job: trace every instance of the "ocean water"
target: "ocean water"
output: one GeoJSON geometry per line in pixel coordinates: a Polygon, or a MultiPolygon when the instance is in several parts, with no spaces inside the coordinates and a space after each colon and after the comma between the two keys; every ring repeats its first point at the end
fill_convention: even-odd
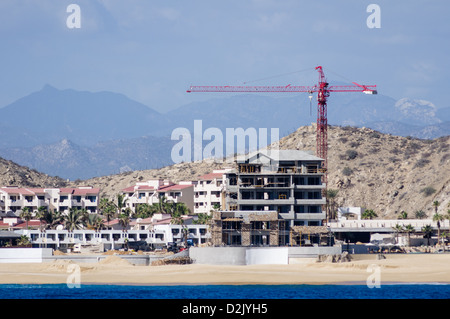
{"type": "Polygon", "coordinates": [[[82,285],[78,288],[71,288],[64,284],[27,285],[21,284],[0,284],[0,295],[2,299],[130,299],[177,299],[181,300],[196,299],[232,299],[236,300],[243,299],[450,299],[450,284],[384,284],[377,288],[369,288],[366,284],[326,285],[166,285],[100,285],[96,284],[88,285],[82,285]]]}

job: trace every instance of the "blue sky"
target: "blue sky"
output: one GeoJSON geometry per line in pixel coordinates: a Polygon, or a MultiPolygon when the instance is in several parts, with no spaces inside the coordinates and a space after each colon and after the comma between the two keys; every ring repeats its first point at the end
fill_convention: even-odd
{"type": "Polygon", "coordinates": [[[446,0],[424,1],[372,1],[354,0],[324,1],[275,0],[170,0],[38,0],[0,0],[0,34],[1,42],[0,59],[2,74],[0,78],[0,108],[48,84],[60,89],[72,89],[88,91],[110,91],[122,93],[163,113],[190,102],[220,97],[219,93],[202,94],[185,92],[190,85],[239,85],[245,82],[256,85],[277,84],[313,85],[318,80],[314,66],[322,65],[330,82],[348,80],[366,84],[377,84],[380,93],[398,99],[405,97],[428,100],[440,107],[449,107],[450,5],[446,0]],[[381,7],[381,29],[368,29],[366,8],[373,2],[381,7]],[[81,8],[81,29],[69,29],[65,23],[69,15],[65,10],[72,2],[81,8]],[[292,73],[306,68],[310,71],[292,73]]]}

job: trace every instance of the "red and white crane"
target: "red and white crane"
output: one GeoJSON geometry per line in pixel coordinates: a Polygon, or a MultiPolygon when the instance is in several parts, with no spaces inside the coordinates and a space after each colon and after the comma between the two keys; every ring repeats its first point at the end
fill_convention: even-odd
{"type": "Polygon", "coordinates": [[[311,86],[293,86],[289,85],[285,86],[191,86],[187,92],[232,92],[241,93],[248,92],[252,93],[275,92],[293,92],[305,92],[309,93],[311,98],[313,93],[317,93],[318,108],[317,111],[316,144],[316,155],[324,160],[323,167],[326,175],[328,165],[327,156],[328,145],[327,140],[327,99],[331,92],[362,92],[366,94],[377,94],[376,85],[361,85],[352,81],[353,85],[334,85],[330,86],[325,77],[322,66],[318,66],[315,68],[319,73],[319,80],[317,85],[311,86]]]}

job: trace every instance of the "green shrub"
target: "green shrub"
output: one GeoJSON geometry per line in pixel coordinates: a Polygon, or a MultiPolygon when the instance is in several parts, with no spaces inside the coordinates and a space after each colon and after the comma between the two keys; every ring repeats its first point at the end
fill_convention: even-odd
{"type": "Polygon", "coordinates": [[[436,192],[436,191],[433,187],[429,186],[426,187],[421,190],[421,191],[424,195],[425,196],[429,196],[436,192]]]}
{"type": "Polygon", "coordinates": [[[422,158],[420,159],[415,163],[414,168],[421,168],[427,165],[430,161],[426,159],[422,158]]]}
{"type": "Polygon", "coordinates": [[[345,176],[350,176],[353,172],[353,171],[350,167],[346,166],[348,167],[344,167],[342,171],[342,174],[345,176]]]}
{"type": "Polygon", "coordinates": [[[355,159],[358,155],[357,151],[351,149],[346,151],[346,155],[349,160],[355,159]]]}

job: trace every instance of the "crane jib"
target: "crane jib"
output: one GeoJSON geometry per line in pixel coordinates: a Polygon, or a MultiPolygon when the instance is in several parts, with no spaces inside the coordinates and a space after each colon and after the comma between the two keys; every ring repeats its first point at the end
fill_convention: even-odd
{"type": "MultiPolygon", "coordinates": [[[[237,92],[235,93],[244,92],[262,92],[260,93],[269,92],[303,92],[312,93],[317,92],[321,89],[316,86],[311,87],[301,86],[191,86],[187,91],[188,93],[195,92],[237,92]]],[[[367,85],[363,86],[330,86],[324,90],[331,92],[363,92],[367,94],[377,94],[376,85],[367,85]]]]}

